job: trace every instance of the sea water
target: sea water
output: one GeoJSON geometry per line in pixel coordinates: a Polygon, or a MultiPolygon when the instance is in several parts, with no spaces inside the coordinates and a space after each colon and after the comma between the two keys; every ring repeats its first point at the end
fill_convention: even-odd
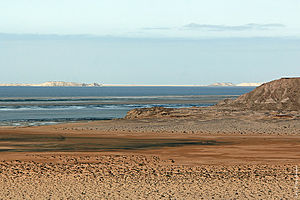
{"type": "Polygon", "coordinates": [[[198,106],[202,107],[214,105],[219,101],[226,98],[235,98],[240,95],[248,92],[254,89],[254,87],[167,87],[153,87],[148,86],[146,87],[0,87],[0,126],[29,126],[51,124],[66,122],[73,122],[85,120],[103,120],[107,119],[120,118],[124,117],[129,110],[136,108],[141,108],[159,106],[174,108],[198,106]]]}

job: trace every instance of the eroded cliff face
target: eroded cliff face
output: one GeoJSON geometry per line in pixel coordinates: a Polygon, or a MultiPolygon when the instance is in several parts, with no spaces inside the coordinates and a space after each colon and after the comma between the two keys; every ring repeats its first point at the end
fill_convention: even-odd
{"type": "Polygon", "coordinates": [[[264,84],[258,87],[252,91],[243,95],[242,95],[235,100],[226,102],[221,102],[217,105],[224,106],[224,105],[254,110],[293,110],[295,111],[300,110],[300,78],[283,78],[281,79],[272,81],[264,84]]]}

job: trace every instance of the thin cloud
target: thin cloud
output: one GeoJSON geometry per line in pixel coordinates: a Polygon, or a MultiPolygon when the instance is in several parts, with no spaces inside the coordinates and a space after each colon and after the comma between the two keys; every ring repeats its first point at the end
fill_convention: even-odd
{"type": "Polygon", "coordinates": [[[170,30],[174,28],[171,27],[146,27],[142,28],[142,30],[170,30]]]}
{"type": "Polygon", "coordinates": [[[93,38],[97,36],[85,34],[64,35],[54,34],[31,34],[23,33],[25,34],[9,33],[1,33],[0,31],[0,39],[8,39],[6,40],[13,39],[50,39],[75,39],[82,38],[80,39],[89,38],[93,38]]]}
{"type": "Polygon", "coordinates": [[[183,27],[184,29],[195,30],[217,31],[237,31],[256,30],[271,30],[285,27],[285,25],[276,23],[270,24],[261,24],[251,23],[243,25],[231,26],[225,25],[221,25],[203,24],[191,23],[184,26],[183,27]]]}

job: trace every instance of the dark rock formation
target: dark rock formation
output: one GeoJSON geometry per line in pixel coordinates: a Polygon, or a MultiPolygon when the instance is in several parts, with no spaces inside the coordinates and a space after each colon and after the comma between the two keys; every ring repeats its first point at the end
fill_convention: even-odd
{"type": "Polygon", "coordinates": [[[153,118],[157,117],[166,116],[170,114],[174,109],[172,108],[157,107],[154,107],[150,108],[140,108],[134,109],[129,111],[125,117],[127,119],[145,118],[153,118]]]}

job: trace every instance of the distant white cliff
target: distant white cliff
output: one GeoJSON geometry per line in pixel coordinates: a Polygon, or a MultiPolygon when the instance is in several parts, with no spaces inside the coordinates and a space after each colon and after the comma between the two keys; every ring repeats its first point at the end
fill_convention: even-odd
{"type": "Polygon", "coordinates": [[[224,83],[214,83],[207,86],[236,86],[232,83],[228,82],[224,83]]]}
{"type": "Polygon", "coordinates": [[[48,82],[47,82],[39,84],[0,84],[0,86],[28,86],[45,87],[100,87],[103,85],[96,83],[90,83],[92,84],[82,83],[69,82],[59,81],[50,81],[48,82]]]}
{"type": "Polygon", "coordinates": [[[256,87],[262,85],[262,83],[238,83],[240,84],[236,84],[236,86],[252,86],[256,87]]]}
{"type": "Polygon", "coordinates": [[[261,85],[263,83],[243,83],[235,84],[228,82],[224,82],[226,83],[216,83],[208,85],[209,86],[222,86],[220,87],[229,86],[238,86],[242,87],[251,86],[256,87],[261,85]]]}

